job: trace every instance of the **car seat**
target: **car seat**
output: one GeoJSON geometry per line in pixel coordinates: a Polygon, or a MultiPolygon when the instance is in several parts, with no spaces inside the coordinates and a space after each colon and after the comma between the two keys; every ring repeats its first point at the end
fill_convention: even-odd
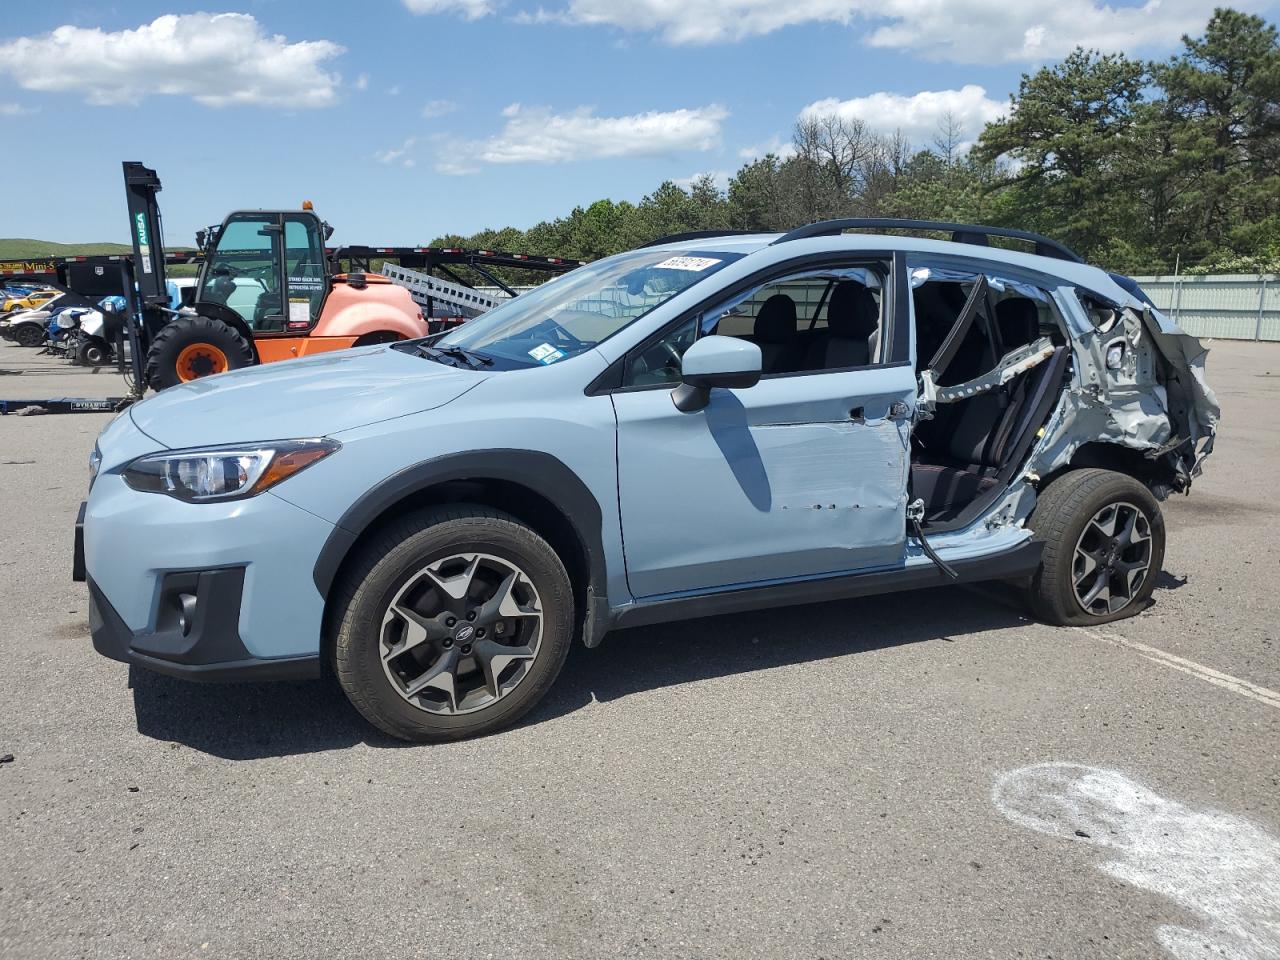
{"type": "Polygon", "coordinates": [[[859,282],[846,280],[837,283],[833,290],[826,310],[827,320],[827,333],[811,343],[806,354],[805,369],[813,370],[836,369],[868,365],[872,358],[871,338],[877,333],[879,325],[879,306],[870,290],[859,282]]]}
{"type": "Polygon", "coordinates": [[[797,316],[795,302],[786,294],[775,294],[767,299],[760,308],[754,323],[753,338],[760,348],[762,357],[762,372],[766,374],[793,371],[798,368],[802,353],[797,334],[797,316]]]}

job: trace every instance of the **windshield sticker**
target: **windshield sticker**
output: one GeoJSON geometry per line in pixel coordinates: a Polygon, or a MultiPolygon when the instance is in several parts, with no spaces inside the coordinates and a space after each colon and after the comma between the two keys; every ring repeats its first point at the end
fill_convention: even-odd
{"type": "Polygon", "coordinates": [[[721,260],[714,258],[683,256],[675,256],[654,265],[654,269],[665,269],[691,271],[702,271],[721,263],[721,260]]]}
{"type": "Polygon", "coordinates": [[[553,363],[564,357],[564,353],[550,344],[544,343],[527,352],[531,357],[544,365],[553,363]]]}

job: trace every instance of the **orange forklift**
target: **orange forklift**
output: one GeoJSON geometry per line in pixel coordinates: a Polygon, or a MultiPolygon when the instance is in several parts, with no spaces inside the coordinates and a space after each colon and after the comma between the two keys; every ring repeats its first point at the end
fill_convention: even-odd
{"type": "Polygon", "coordinates": [[[156,172],[136,162],[123,163],[135,257],[135,275],[142,308],[143,383],[157,390],[205,376],[251,365],[366,344],[422,337],[429,332],[421,310],[405,289],[378,275],[330,273],[324,243],[333,230],[305,202],[301,210],[239,211],[230,214],[218,228],[196,235],[205,259],[196,285],[183,292],[183,309],[175,313],[168,306],[160,216],[156,196],[162,187],[156,172]]]}
{"type": "Polygon", "coordinates": [[[162,187],[156,172],[137,162],[123,162],[134,252],[133,267],[137,309],[131,312],[131,338],[136,333],[135,389],[161,389],[223,371],[351,347],[423,337],[464,316],[432,321],[433,299],[368,270],[373,259],[395,260],[403,267],[437,268],[460,280],[444,263],[466,265],[513,297],[516,293],[484,265],[557,273],[579,267],[579,261],[478,251],[414,248],[324,247],[333,229],[316,215],[309,201],[298,210],[253,210],[232,212],[221,225],[196,233],[203,260],[197,284],[182,290],[182,308],[173,311],[166,283],[160,214],[156,196],[162,187]]]}

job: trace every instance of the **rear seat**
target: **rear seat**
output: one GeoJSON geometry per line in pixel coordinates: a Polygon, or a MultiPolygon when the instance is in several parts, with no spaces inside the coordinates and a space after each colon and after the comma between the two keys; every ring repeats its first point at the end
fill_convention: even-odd
{"type": "MultiPolygon", "coordinates": [[[[999,483],[997,475],[1014,453],[1018,439],[1033,426],[1030,422],[1047,391],[1060,383],[1070,354],[1060,346],[1051,357],[1015,380],[1007,395],[994,390],[957,403],[942,435],[934,435],[932,448],[926,448],[911,468],[911,497],[923,499],[927,519],[949,519],[967,504],[999,483]]],[[[1012,298],[997,305],[997,316],[1006,350],[1031,342],[1039,335],[1038,314],[1032,301],[1012,298]]]]}

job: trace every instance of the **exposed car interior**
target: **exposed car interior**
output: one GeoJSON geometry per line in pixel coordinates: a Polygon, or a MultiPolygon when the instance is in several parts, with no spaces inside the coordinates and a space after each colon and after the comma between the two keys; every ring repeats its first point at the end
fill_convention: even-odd
{"type": "MultiPolygon", "coordinates": [[[[708,311],[704,316],[702,335],[732,336],[758,344],[761,351],[763,376],[845,369],[873,364],[878,361],[881,320],[879,278],[869,271],[859,270],[863,280],[846,276],[846,271],[835,273],[807,273],[766,284],[728,306],[708,311]]],[[[693,320],[639,353],[629,366],[628,385],[679,382],[680,358],[696,337],[693,320]]]]}
{"type": "MultiPolygon", "coordinates": [[[[924,500],[925,522],[938,529],[961,524],[976,505],[999,493],[1008,483],[1061,390],[1071,357],[1049,304],[1011,291],[1001,295],[990,294],[936,382],[943,387],[967,383],[995,369],[1006,354],[1048,336],[1054,348],[1049,358],[994,389],[936,407],[933,418],[918,423],[914,432],[911,468],[911,497],[924,500]]],[[[930,281],[913,292],[917,334],[917,373],[927,368],[959,320],[973,288],[973,283],[930,281]]]]}

